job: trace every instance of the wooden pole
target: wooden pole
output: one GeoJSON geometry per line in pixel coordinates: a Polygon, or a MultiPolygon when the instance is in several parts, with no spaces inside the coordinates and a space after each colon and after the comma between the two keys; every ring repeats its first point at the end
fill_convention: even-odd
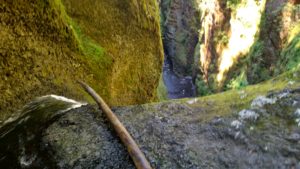
{"type": "Polygon", "coordinates": [[[117,133],[123,143],[127,149],[137,169],[152,169],[149,162],[147,160],[142,152],[139,148],[135,141],[133,139],[124,126],[119,120],[102,98],[90,87],[86,84],[84,82],[78,81],[85,91],[90,94],[102,110],[106,115],[109,121],[113,126],[113,127],[117,133]]]}

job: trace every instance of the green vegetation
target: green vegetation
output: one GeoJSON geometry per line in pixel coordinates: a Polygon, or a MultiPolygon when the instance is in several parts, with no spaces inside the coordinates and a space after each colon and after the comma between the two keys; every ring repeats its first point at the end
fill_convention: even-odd
{"type": "Polygon", "coordinates": [[[299,34],[289,43],[288,47],[283,50],[281,56],[282,54],[283,59],[284,59],[283,63],[288,63],[285,65],[285,69],[287,70],[291,70],[299,66],[300,64],[300,34],[299,34]]]}
{"type": "Polygon", "coordinates": [[[265,65],[271,64],[265,59],[263,59],[264,57],[264,51],[266,48],[264,41],[258,40],[257,40],[250,49],[249,53],[247,54],[245,58],[241,61],[244,66],[245,69],[246,67],[247,75],[247,79],[250,84],[255,84],[271,78],[272,70],[270,70],[271,68],[265,65]]]}
{"type": "Polygon", "coordinates": [[[232,10],[232,11],[236,11],[235,10],[239,4],[241,4],[243,0],[227,0],[226,3],[226,7],[232,10]]]}
{"type": "Polygon", "coordinates": [[[297,68],[300,64],[300,24],[298,24],[298,25],[294,27],[289,38],[288,43],[281,53],[282,61],[279,63],[278,63],[281,68],[282,66],[284,70],[291,70],[297,68]]]}
{"type": "MultiPolygon", "coordinates": [[[[299,50],[299,39],[300,27],[296,20],[290,18],[289,22],[285,22],[286,18],[296,15],[300,11],[297,11],[299,5],[294,6],[287,2],[286,4],[274,7],[263,13],[260,23],[260,35],[257,35],[255,42],[248,53],[240,59],[230,71],[225,84],[226,85],[225,89],[240,88],[250,84],[256,84],[269,79],[286,71],[294,69],[300,64],[299,50]],[[270,12],[271,10],[275,11],[270,12]]],[[[237,5],[239,1],[235,1],[231,2],[227,2],[237,5]]],[[[271,1],[266,3],[272,3],[271,1]]]]}
{"type": "Polygon", "coordinates": [[[197,90],[197,94],[200,96],[205,96],[213,93],[213,92],[209,87],[203,80],[201,76],[198,75],[196,79],[195,83],[197,90]]]}
{"type": "MultiPolygon", "coordinates": [[[[198,98],[196,102],[188,106],[197,108],[201,108],[201,110],[205,112],[210,112],[201,114],[202,120],[205,121],[210,120],[217,116],[223,116],[231,115],[238,112],[243,109],[249,107],[253,99],[254,99],[258,96],[268,94],[268,92],[282,90],[286,88],[295,88],[299,87],[300,83],[300,67],[291,71],[282,74],[277,77],[256,85],[247,86],[241,89],[228,90],[228,91],[216,94],[198,98]]],[[[179,100],[179,102],[184,103],[191,99],[182,99],[184,100],[179,100]]]]}
{"type": "Polygon", "coordinates": [[[263,55],[263,51],[265,46],[264,47],[264,42],[259,40],[257,40],[251,48],[248,55],[247,59],[251,60],[249,59],[257,60],[261,59],[262,55],[263,55]]]}
{"type": "Polygon", "coordinates": [[[213,40],[215,44],[220,44],[226,46],[228,44],[229,38],[227,34],[227,32],[223,31],[219,31],[221,32],[217,32],[216,35],[215,35],[213,40]]]}
{"type": "Polygon", "coordinates": [[[246,71],[242,71],[239,76],[238,76],[235,78],[230,80],[229,85],[228,83],[226,87],[230,89],[241,89],[247,86],[248,85],[247,76],[245,72],[246,71]]]}
{"type": "Polygon", "coordinates": [[[160,7],[162,8],[160,11],[160,24],[162,29],[160,30],[163,32],[165,31],[163,30],[165,27],[166,15],[168,14],[169,10],[170,4],[172,0],[164,0],[159,3],[161,3],[160,7]]]}
{"type": "Polygon", "coordinates": [[[163,101],[168,99],[168,95],[166,86],[164,84],[162,75],[161,75],[159,83],[157,90],[157,94],[159,101],[163,101]]]}
{"type": "MultiPolygon", "coordinates": [[[[300,55],[300,26],[296,21],[292,20],[287,24],[291,24],[290,30],[280,25],[275,25],[279,29],[274,29],[274,23],[283,24],[285,18],[290,16],[289,9],[286,15],[280,17],[282,10],[286,8],[284,7],[279,7],[275,13],[269,13],[265,11],[261,18],[260,26],[260,34],[257,34],[255,38],[255,42],[252,46],[247,54],[237,61],[228,73],[227,79],[224,82],[224,86],[226,86],[220,90],[225,90],[235,89],[238,91],[242,91],[254,88],[248,84],[256,84],[268,80],[267,82],[257,85],[263,88],[256,93],[262,92],[262,90],[267,90],[267,87],[272,88],[273,83],[270,79],[276,75],[283,74],[278,78],[274,78],[283,80],[285,82],[277,82],[273,85],[280,88],[287,84],[285,76],[291,76],[291,72],[295,70],[299,73],[300,55]],[[285,39],[282,35],[288,36],[285,44],[285,39]],[[281,42],[283,44],[282,48],[278,48],[281,42]],[[269,36],[270,32],[269,31],[271,28],[272,37],[269,36]],[[289,73],[283,73],[289,71],[289,73]]],[[[204,82],[203,77],[197,77],[196,81],[197,91],[200,96],[208,95],[219,91],[220,89],[214,87],[215,78],[214,71],[212,71],[209,76],[208,82],[204,82]]],[[[226,33],[220,30],[216,29],[213,41],[214,41],[215,45],[226,44],[228,40],[226,33]]],[[[245,1],[239,0],[233,0],[231,1],[227,1],[227,6],[235,12],[234,10],[245,1]]],[[[225,92],[217,96],[213,99],[219,100],[224,94],[224,99],[229,96],[225,92]]],[[[291,6],[293,8],[292,15],[293,16],[298,14],[293,11],[298,7],[291,6]]],[[[234,90],[227,91],[232,94],[234,90]]],[[[216,70],[212,67],[211,70],[216,70]]],[[[235,97],[234,95],[229,97],[235,97]]],[[[214,97],[214,95],[210,96],[214,97]]]]}

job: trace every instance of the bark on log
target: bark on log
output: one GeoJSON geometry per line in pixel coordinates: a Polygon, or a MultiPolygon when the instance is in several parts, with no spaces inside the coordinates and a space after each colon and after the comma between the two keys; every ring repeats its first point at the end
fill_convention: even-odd
{"type": "Polygon", "coordinates": [[[123,125],[105,102],[93,89],[83,82],[79,81],[80,85],[83,87],[86,92],[90,94],[102,110],[106,115],[109,121],[112,125],[115,130],[123,143],[127,149],[137,169],[152,169],[149,162],[147,160],[145,156],[139,148],[135,141],[134,140],[123,125]]]}

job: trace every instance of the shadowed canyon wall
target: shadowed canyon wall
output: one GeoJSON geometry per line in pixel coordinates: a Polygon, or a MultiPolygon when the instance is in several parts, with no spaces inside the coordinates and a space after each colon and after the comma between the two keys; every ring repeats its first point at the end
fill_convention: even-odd
{"type": "Polygon", "coordinates": [[[118,0],[103,1],[83,0],[64,0],[67,12],[76,22],[85,34],[105,49],[105,51],[112,57],[111,77],[109,85],[110,101],[113,105],[136,104],[154,100],[156,96],[156,90],[161,72],[163,56],[159,20],[159,13],[157,1],[137,0],[120,1],[118,0]]]}
{"type": "Polygon", "coordinates": [[[34,97],[49,94],[62,95],[80,100],[84,99],[84,95],[75,80],[79,79],[87,82],[112,105],[123,105],[144,103],[156,100],[156,90],[161,72],[163,53],[160,32],[158,5],[156,1],[143,1],[129,0],[119,1],[115,0],[93,1],[86,0],[82,1],[70,0],[61,1],[57,0],[52,1],[44,0],[35,1],[31,0],[3,0],[0,5],[0,74],[1,78],[0,85],[0,121],[6,119],[34,97]]]}
{"type": "Polygon", "coordinates": [[[190,75],[194,73],[197,66],[197,60],[199,59],[194,57],[194,53],[198,42],[198,32],[200,25],[200,13],[197,7],[196,1],[192,0],[185,1],[181,0],[164,0],[160,2],[161,12],[161,17],[162,31],[163,41],[166,60],[167,59],[171,61],[172,70],[177,74],[182,76],[186,76],[190,75]]]}

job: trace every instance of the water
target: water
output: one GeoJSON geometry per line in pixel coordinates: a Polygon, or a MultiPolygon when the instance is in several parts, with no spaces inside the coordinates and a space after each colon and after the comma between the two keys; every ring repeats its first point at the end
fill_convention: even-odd
{"type": "Polygon", "coordinates": [[[169,99],[174,99],[191,97],[195,97],[196,95],[196,88],[194,84],[191,76],[179,77],[176,75],[172,69],[171,62],[167,59],[165,59],[163,70],[163,77],[164,83],[167,89],[169,99]]]}
{"type": "Polygon", "coordinates": [[[15,116],[10,118],[2,124],[0,124],[0,166],[7,169],[12,168],[21,168],[47,166],[51,168],[51,162],[43,159],[47,159],[42,151],[43,151],[43,145],[40,145],[41,131],[45,128],[54,120],[69,110],[75,108],[82,106],[84,104],[61,96],[51,95],[41,97],[37,98],[28,104],[15,116]]]}

